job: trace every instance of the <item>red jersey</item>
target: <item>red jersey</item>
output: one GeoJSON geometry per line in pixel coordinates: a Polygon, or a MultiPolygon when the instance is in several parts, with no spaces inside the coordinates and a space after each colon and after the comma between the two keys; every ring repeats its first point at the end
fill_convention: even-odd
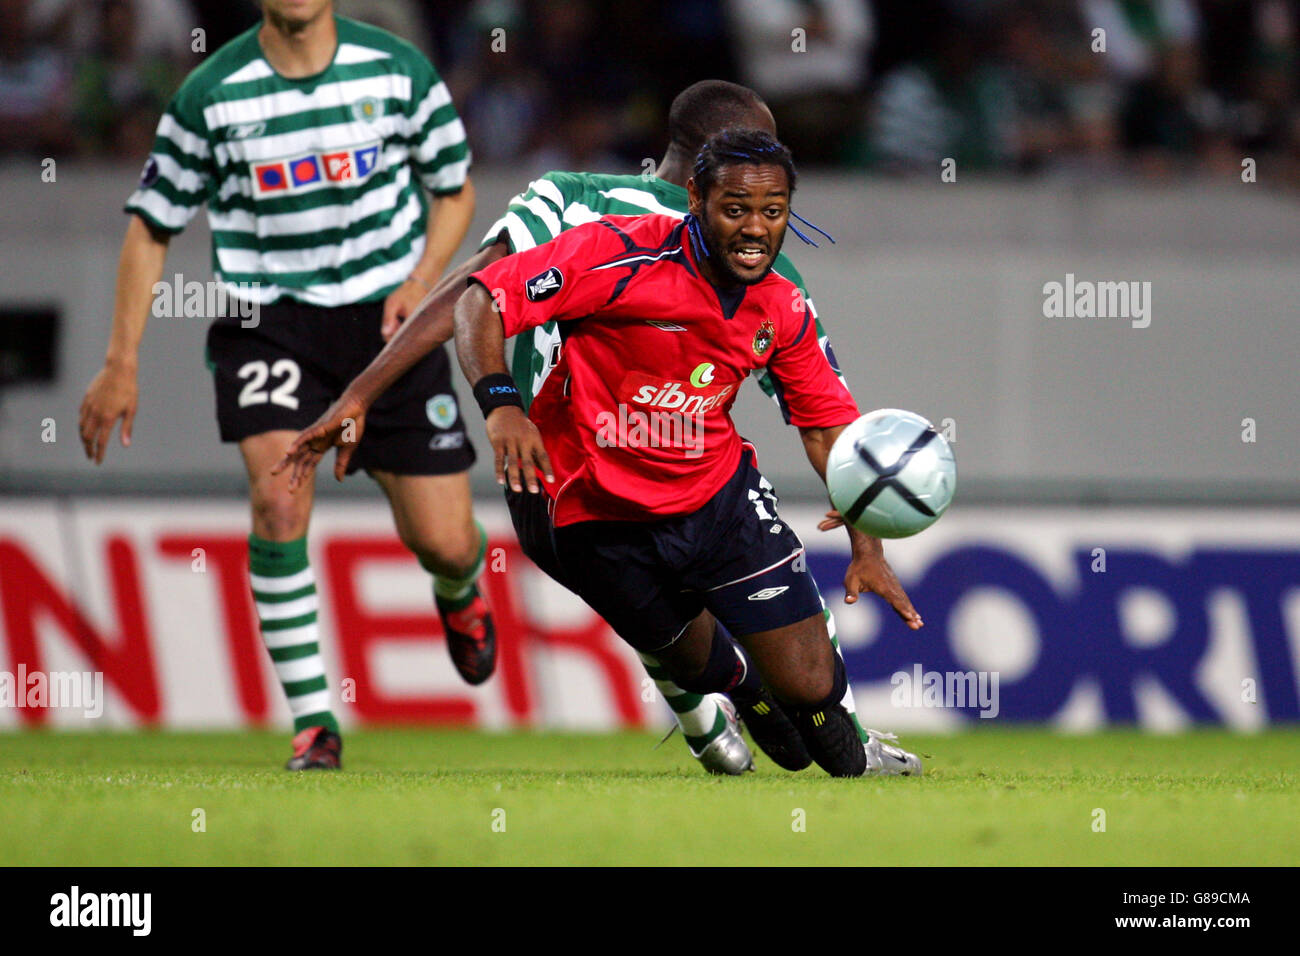
{"type": "Polygon", "coordinates": [[[823,428],[851,423],[859,409],[818,346],[815,326],[796,285],[772,272],[756,284],[731,291],[717,289],[700,275],[687,224],[670,216],[610,216],[569,230],[546,244],[503,258],[470,277],[486,287],[503,319],[505,336],[511,337],[553,319],[559,321],[564,345],[559,363],[545,381],[528,413],[540,432],[555,471],[556,483],[548,488],[556,527],[584,520],[653,520],[696,511],[726,483],[738,465],[742,443],[729,414],[739,387],[753,369],[765,366],[788,406],[792,425],[823,428]]]}

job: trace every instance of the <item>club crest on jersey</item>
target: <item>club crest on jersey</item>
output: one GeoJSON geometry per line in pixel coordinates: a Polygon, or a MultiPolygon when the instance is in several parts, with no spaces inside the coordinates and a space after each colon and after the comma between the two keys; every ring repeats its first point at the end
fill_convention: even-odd
{"type": "Polygon", "coordinates": [[[383,102],[374,96],[366,96],[352,104],[351,110],[355,119],[369,123],[373,122],[382,116],[384,112],[383,102]]]}
{"type": "Polygon", "coordinates": [[[379,166],[380,144],[366,146],[320,153],[312,152],[285,159],[250,163],[250,176],[255,197],[260,199],[309,191],[319,188],[355,186],[367,180],[379,166]]]}
{"type": "Polygon", "coordinates": [[[529,301],[536,302],[542,301],[551,297],[560,291],[564,282],[564,277],[558,267],[551,267],[542,273],[526,281],[526,296],[529,301]]]}
{"type": "Polygon", "coordinates": [[[752,343],[753,353],[757,356],[762,356],[768,351],[774,341],[775,333],[774,326],[770,319],[764,319],[754,336],[752,343]]]}

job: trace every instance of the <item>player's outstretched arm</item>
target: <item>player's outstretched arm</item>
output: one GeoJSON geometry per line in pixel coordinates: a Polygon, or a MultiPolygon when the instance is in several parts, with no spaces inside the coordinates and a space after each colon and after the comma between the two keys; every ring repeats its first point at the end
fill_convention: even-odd
{"type": "MultiPolygon", "coordinates": [[[[851,541],[852,555],[845,577],[846,603],[856,603],[859,594],[868,591],[878,594],[888,602],[908,626],[915,630],[923,626],[923,622],[884,556],[883,543],[877,538],[865,534],[845,522],[836,512],[832,511],[818,526],[821,531],[843,525],[847,530],[851,541]]],[[[827,459],[835,440],[846,426],[841,425],[828,428],[800,428],[800,433],[810,462],[824,484],[827,459]]]]}
{"type": "Polygon", "coordinates": [[[421,302],[383,349],[315,423],[297,435],[271,473],[278,474],[291,469],[290,488],[294,490],[306,481],[329,448],[338,448],[333,475],[343,481],[347,466],[363,434],[365,413],[387,389],[420,360],[453,337],[455,303],[462,293],[468,276],[508,254],[506,243],[499,242],[483,249],[443,278],[421,302]]]}
{"type": "Polygon", "coordinates": [[[104,366],[90,382],[80,409],[80,434],[87,457],[97,464],[102,463],[115,424],[121,419],[121,444],[129,448],[138,401],[138,354],[151,306],[155,284],[161,280],[168,246],[167,234],[153,231],[140,216],[131,215],[119,259],[112,326],[104,366]]]}
{"type": "Polygon", "coordinates": [[[434,198],[427,220],[425,248],[410,277],[388,296],[384,303],[380,334],[386,343],[394,336],[405,321],[419,310],[426,293],[432,294],[437,291],[435,286],[467,232],[474,213],[476,201],[472,180],[467,177],[459,192],[434,198]]]}
{"type": "MultiPolygon", "coordinates": [[[[455,308],[455,333],[457,357],[466,380],[475,385],[475,397],[481,401],[479,385],[489,376],[501,376],[503,381],[509,381],[504,351],[505,336],[501,316],[487,290],[475,282],[459,299],[455,308]]],[[[525,483],[530,493],[538,493],[537,473],[543,474],[548,482],[554,482],[554,474],[540,433],[519,405],[504,405],[486,410],[485,424],[494,452],[494,467],[498,484],[505,484],[508,478],[511,489],[519,493],[525,483]]]]}

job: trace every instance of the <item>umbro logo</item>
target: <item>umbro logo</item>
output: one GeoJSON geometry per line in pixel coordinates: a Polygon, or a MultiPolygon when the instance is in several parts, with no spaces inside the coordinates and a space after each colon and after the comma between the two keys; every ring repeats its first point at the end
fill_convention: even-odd
{"type": "Polygon", "coordinates": [[[685,326],[675,324],[664,321],[650,320],[646,320],[647,324],[667,332],[683,332],[688,330],[685,326]]]}
{"type": "Polygon", "coordinates": [[[529,301],[537,302],[547,299],[559,292],[563,285],[564,278],[558,267],[551,267],[544,272],[526,281],[526,295],[529,301]]]}
{"type": "Polygon", "coordinates": [[[780,595],[789,590],[789,586],[781,586],[779,587],[771,587],[763,589],[748,596],[748,600],[753,601],[761,601],[770,599],[780,595]]]}

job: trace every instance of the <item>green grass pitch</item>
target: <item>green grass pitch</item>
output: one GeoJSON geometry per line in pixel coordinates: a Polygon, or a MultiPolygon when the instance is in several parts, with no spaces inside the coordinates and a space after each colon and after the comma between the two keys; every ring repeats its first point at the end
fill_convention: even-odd
{"type": "Polygon", "coordinates": [[[1000,728],[944,737],[906,736],[902,743],[927,756],[925,777],[832,780],[815,768],[791,775],[763,760],[758,771],[740,778],[709,778],[690,759],[678,738],[655,750],[653,736],[374,730],[346,734],[343,773],[289,773],[279,769],[288,752],[288,733],[9,734],[0,745],[0,865],[559,865],[580,864],[749,865],[1296,865],[1300,851],[1300,730],[1241,735],[1204,731],[1167,737],[1119,731],[1085,737],[1000,728]]]}

